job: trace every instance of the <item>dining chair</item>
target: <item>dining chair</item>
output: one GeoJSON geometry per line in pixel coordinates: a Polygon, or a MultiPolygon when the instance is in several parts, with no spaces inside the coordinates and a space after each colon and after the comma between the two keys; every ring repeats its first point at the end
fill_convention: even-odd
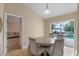
{"type": "Polygon", "coordinates": [[[44,53],[45,49],[39,46],[37,46],[36,41],[36,39],[34,38],[29,38],[29,50],[30,50],[32,55],[37,56],[42,55],[40,54],[44,53]]]}
{"type": "Polygon", "coordinates": [[[60,39],[62,40],[56,40],[55,43],[53,51],[53,56],[63,56],[63,52],[64,44],[64,39],[60,39]]]}
{"type": "Polygon", "coordinates": [[[57,36],[57,40],[62,40],[63,38],[63,34],[58,34],[57,36]]]}

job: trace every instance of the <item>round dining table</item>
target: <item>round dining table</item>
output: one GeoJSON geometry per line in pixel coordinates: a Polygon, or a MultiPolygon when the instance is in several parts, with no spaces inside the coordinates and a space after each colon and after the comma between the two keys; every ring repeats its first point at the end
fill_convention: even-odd
{"type": "Polygon", "coordinates": [[[46,49],[46,48],[50,47],[52,47],[50,46],[55,44],[55,39],[50,37],[37,37],[36,40],[37,45],[41,47],[45,48],[44,56],[46,56],[46,52],[47,54],[46,49]]]}

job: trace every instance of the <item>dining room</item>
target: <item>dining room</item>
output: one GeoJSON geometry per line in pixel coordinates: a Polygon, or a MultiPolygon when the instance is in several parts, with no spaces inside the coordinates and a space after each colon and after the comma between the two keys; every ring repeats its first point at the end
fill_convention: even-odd
{"type": "Polygon", "coordinates": [[[14,1],[16,0],[11,1],[13,0],[6,1],[2,0],[1,2],[0,0],[0,53],[1,59],[77,59],[79,55],[79,0],[77,3],[77,0],[57,0],[38,0],[18,0],[14,1]]]}
{"type": "MultiPolygon", "coordinates": [[[[45,21],[45,36],[41,37],[35,37],[37,38],[30,37],[29,42],[29,46],[34,44],[30,44],[31,38],[35,39],[36,44],[38,50],[36,51],[38,51],[37,54],[39,54],[39,50],[41,55],[42,52],[44,56],[45,55],[49,55],[52,56],[50,55],[54,56],[58,55],[56,56],[72,56],[77,53],[75,51],[76,48],[75,48],[76,46],[76,34],[75,36],[76,32],[76,29],[73,29],[77,27],[76,26],[76,25],[73,24],[72,26],[69,27],[72,27],[73,26],[73,28],[70,32],[72,31],[75,33],[73,35],[74,39],[73,43],[69,42],[69,41],[73,41],[67,38],[64,38],[65,30],[64,28],[66,24],[64,25],[62,25],[68,21],[73,20],[74,20],[74,24],[76,22],[75,19],[76,21],[75,12],[76,8],[76,4],[66,4],[68,5],[64,4],[54,4],[50,3],[52,4],[27,4],[28,7],[37,13],[41,16],[42,16],[45,21]],[[57,24],[51,27],[52,24],[56,23],[54,24],[57,24]],[[56,34],[54,39],[54,32],[56,34]],[[55,28],[56,27],[56,29],[53,33],[53,31],[55,28]],[[65,6],[70,6],[70,8],[69,8],[65,6]],[[69,11],[65,10],[67,9],[71,10],[69,11]],[[67,14],[64,14],[64,12],[67,12],[67,14]],[[64,23],[59,25],[59,23],[62,23],[62,22],[64,23]],[[71,48],[73,47],[69,47],[71,46],[75,46],[75,47],[71,48]],[[42,48],[38,49],[40,46],[42,48]],[[40,49],[43,49],[43,50],[40,51],[40,49]],[[56,25],[58,24],[58,28],[56,25]],[[40,8],[37,7],[38,5],[39,7],[40,8]],[[74,10],[72,10],[73,7],[74,10]],[[53,28],[54,27],[54,29],[50,29],[53,28]],[[56,32],[57,29],[58,32],[56,32]],[[57,8],[59,9],[54,9],[57,8]],[[58,14],[59,12],[59,16],[58,14]],[[67,39],[68,41],[66,41],[67,39]],[[61,40],[61,44],[60,42],[61,40]],[[39,11],[41,12],[38,12],[39,11]]],[[[34,53],[33,53],[33,55],[37,55],[34,53]]],[[[32,49],[31,46],[30,48],[32,49]]],[[[33,51],[34,52],[35,48],[33,51]]]]}
{"type": "MultiPolygon", "coordinates": [[[[74,48],[70,48],[70,47],[64,45],[65,43],[64,35],[63,34],[61,30],[62,30],[61,26],[58,26],[59,28],[55,28],[58,30],[60,28],[61,29],[58,33],[57,31],[56,38],[53,37],[54,35],[51,36],[52,33],[55,33],[50,31],[52,30],[50,29],[51,27],[50,25],[54,23],[54,22],[65,21],[72,19],[76,20],[76,8],[77,4],[70,3],[64,4],[66,3],[61,4],[63,3],[59,4],[59,3],[52,4],[54,3],[38,3],[34,4],[30,3],[19,4],[15,3],[17,4],[6,3],[8,4],[4,4],[4,15],[7,13],[8,14],[12,15],[16,15],[22,17],[21,19],[24,19],[20,22],[22,22],[22,26],[21,28],[22,32],[21,39],[21,44],[20,42],[21,47],[22,48],[18,49],[19,50],[16,54],[16,51],[18,50],[11,51],[12,54],[13,55],[15,55],[19,53],[22,55],[22,54],[28,56],[26,55],[31,56],[74,56],[76,49],[75,50],[76,46],[76,44],[74,48]],[[65,11],[68,14],[64,14],[65,11]],[[70,8],[66,7],[69,6],[70,6],[70,8]]],[[[11,54],[7,53],[6,52],[7,49],[5,48],[7,47],[5,35],[4,37],[4,53],[7,54],[11,55],[11,54]]],[[[6,26],[7,21],[6,20],[6,16],[4,16],[4,19],[5,20],[4,25],[4,29],[5,27],[4,32],[5,30],[4,34],[7,35],[5,34],[6,32],[6,28],[7,24],[6,26]]],[[[76,34],[76,27],[75,28],[75,33],[73,34],[76,34]]]]}

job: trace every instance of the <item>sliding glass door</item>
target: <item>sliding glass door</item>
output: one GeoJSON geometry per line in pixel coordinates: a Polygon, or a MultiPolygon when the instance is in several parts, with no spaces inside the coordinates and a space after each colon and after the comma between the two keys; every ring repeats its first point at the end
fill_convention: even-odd
{"type": "Polygon", "coordinates": [[[58,34],[62,34],[63,36],[65,41],[65,45],[73,47],[74,45],[74,21],[64,21],[62,22],[57,22],[56,24],[56,22],[51,25],[52,33],[51,32],[52,37],[56,39],[58,34]]]}

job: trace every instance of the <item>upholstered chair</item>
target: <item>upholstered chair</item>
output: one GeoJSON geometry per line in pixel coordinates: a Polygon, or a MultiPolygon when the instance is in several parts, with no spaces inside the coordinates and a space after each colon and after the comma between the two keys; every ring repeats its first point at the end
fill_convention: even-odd
{"type": "Polygon", "coordinates": [[[32,55],[38,56],[42,54],[45,50],[45,49],[39,46],[37,46],[36,41],[36,39],[34,38],[29,38],[29,48],[31,52],[32,55]]]}
{"type": "Polygon", "coordinates": [[[63,52],[64,44],[64,39],[60,39],[62,40],[56,40],[55,43],[53,50],[53,56],[63,56],[63,52]]]}

